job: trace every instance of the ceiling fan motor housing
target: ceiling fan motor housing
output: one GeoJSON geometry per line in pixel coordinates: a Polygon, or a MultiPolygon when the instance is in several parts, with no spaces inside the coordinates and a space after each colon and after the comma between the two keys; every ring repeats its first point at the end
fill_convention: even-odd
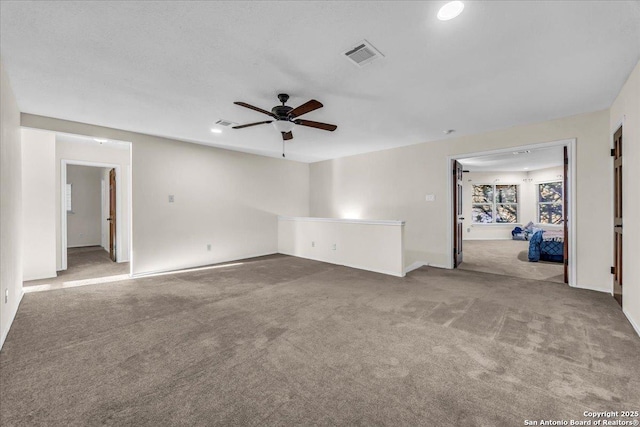
{"type": "Polygon", "coordinates": [[[288,120],[288,114],[293,108],[289,106],[281,105],[283,106],[276,106],[272,108],[271,112],[277,116],[279,120],[288,120]]]}

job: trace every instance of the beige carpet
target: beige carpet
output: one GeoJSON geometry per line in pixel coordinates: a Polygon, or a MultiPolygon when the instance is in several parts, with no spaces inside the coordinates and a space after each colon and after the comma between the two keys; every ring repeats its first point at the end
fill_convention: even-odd
{"type": "Polygon", "coordinates": [[[529,242],[512,240],[464,240],[463,245],[463,262],[459,268],[466,270],[490,273],[537,280],[542,280],[560,283],[564,283],[563,265],[559,263],[541,261],[537,262],[528,262],[528,255],[529,242]]]}
{"type": "Polygon", "coordinates": [[[99,246],[89,246],[91,247],[71,248],[68,249],[67,258],[67,270],[59,271],[57,277],[23,282],[23,286],[27,287],[38,286],[49,284],[53,288],[62,287],[63,283],[67,282],[111,276],[128,274],[130,269],[129,263],[117,263],[112,261],[109,257],[109,253],[99,246]]]}
{"type": "Polygon", "coordinates": [[[640,401],[640,340],[610,295],[571,288],[547,282],[460,270],[418,269],[403,279],[302,259],[280,256],[216,269],[131,280],[125,282],[26,294],[0,356],[0,426],[70,425],[159,426],[368,425],[411,426],[519,426],[527,419],[581,419],[585,410],[636,410],[640,401]]]}

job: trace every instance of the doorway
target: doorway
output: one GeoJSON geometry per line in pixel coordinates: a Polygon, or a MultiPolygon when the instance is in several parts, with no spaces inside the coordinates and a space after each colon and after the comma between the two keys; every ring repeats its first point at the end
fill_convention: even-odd
{"type": "Polygon", "coordinates": [[[64,231],[66,239],[66,268],[58,274],[67,280],[103,277],[125,274],[130,270],[127,262],[120,263],[117,249],[120,243],[117,231],[118,207],[117,177],[119,167],[86,162],[65,161],[66,172],[63,181],[66,190],[63,195],[65,210],[66,227],[64,231]]]}
{"type": "Polygon", "coordinates": [[[623,279],[623,195],[622,155],[623,129],[621,125],[618,130],[614,133],[614,147],[611,152],[614,162],[614,265],[611,270],[614,276],[613,295],[617,302],[622,306],[623,292],[622,293],[623,279]]]}
{"type": "Polygon", "coordinates": [[[575,140],[565,140],[555,142],[453,156],[449,157],[450,232],[451,268],[455,268],[575,285],[575,225],[573,220],[575,205],[572,189],[575,173],[575,164],[571,161],[575,156],[575,140]]]}

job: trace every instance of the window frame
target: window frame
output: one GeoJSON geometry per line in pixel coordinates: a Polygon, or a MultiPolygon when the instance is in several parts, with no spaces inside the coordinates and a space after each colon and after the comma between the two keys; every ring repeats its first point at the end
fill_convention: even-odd
{"type": "Polygon", "coordinates": [[[507,182],[503,183],[499,182],[495,182],[491,183],[472,183],[472,191],[474,186],[493,186],[492,202],[476,203],[473,202],[473,190],[471,196],[471,225],[474,226],[481,225],[479,226],[507,225],[520,224],[520,213],[521,186],[519,183],[507,182]],[[510,202],[507,203],[503,202],[497,202],[496,198],[497,190],[497,186],[516,186],[516,203],[510,202]],[[516,205],[516,222],[498,222],[497,219],[498,215],[497,210],[498,205],[516,205]],[[492,205],[492,222],[475,222],[473,214],[473,208],[476,206],[481,206],[484,205],[492,205]]]}
{"type": "Polygon", "coordinates": [[[565,187],[564,179],[554,179],[552,180],[537,181],[535,184],[536,186],[535,198],[536,196],[536,223],[547,226],[555,227],[563,226],[564,214],[565,187]],[[540,185],[547,184],[551,183],[560,183],[562,190],[562,196],[559,202],[540,202],[540,185]],[[559,204],[561,211],[561,222],[557,224],[551,223],[553,222],[545,223],[541,222],[540,213],[540,205],[552,205],[554,204],[559,204]]]}

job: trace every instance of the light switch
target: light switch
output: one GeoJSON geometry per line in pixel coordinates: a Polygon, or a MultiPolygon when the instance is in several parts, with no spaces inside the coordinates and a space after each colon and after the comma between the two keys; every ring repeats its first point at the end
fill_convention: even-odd
{"type": "Polygon", "coordinates": [[[431,202],[435,201],[435,195],[433,194],[427,194],[426,196],[426,200],[427,202],[431,202]]]}
{"type": "Polygon", "coordinates": [[[174,195],[169,195],[168,198],[169,203],[174,203],[174,195]]]}

